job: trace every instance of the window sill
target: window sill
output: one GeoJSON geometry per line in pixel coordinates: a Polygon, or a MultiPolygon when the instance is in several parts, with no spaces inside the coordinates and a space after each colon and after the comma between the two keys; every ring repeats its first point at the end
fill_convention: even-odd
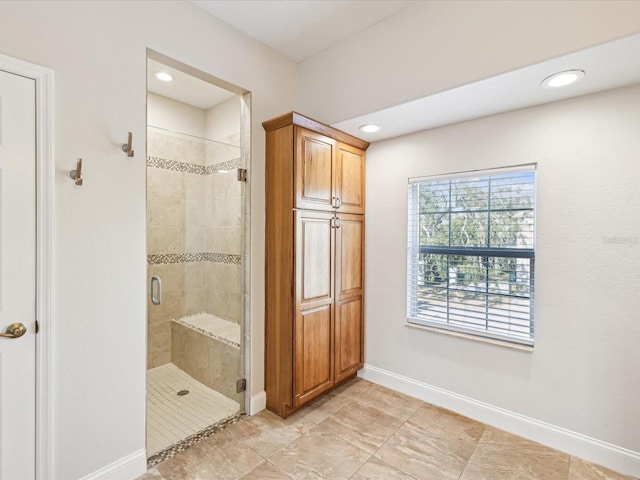
{"type": "Polygon", "coordinates": [[[410,328],[427,331],[439,334],[461,338],[474,341],[498,346],[526,352],[533,352],[534,350],[533,346],[521,345],[495,339],[477,336],[469,334],[419,325],[413,324],[408,322],[404,325],[410,328]]]}

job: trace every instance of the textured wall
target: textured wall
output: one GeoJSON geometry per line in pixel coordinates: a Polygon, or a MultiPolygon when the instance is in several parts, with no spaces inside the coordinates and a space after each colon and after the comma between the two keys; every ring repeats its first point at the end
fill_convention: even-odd
{"type": "Polygon", "coordinates": [[[640,85],[440,128],[373,144],[367,152],[366,363],[486,403],[640,453],[640,413],[637,400],[640,395],[640,331],[637,320],[640,309],[640,193],[640,144],[640,85]],[[406,327],[406,282],[407,178],[537,162],[536,338],[534,351],[530,353],[406,327]]]}
{"type": "Polygon", "coordinates": [[[534,0],[507,1],[495,0],[472,1],[458,0],[433,0],[418,2],[401,12],[384,20],[338,44],[323,51],[299,64],[300,85],[297,106],[300,112],[331,124],[488,78],[635,33],[639,32],[640,2],[625,0],[600,0],[580,2],[571,0],[538,1],[534,0]]]}
{"type": "MultiPolygon", "coordinates": [[[[251,389],[254,393],[263,390],[263,318],[264,210],[264,185],[258,180],[264,176],[264,139],[261,122],[293,109],[297,85],[296,65],[269,48],[208,15],[188,1],[6,1],[0,2],[0,53],[51,68],[55,71],[55,253],[55,320],[51,362],[54,373],[52,399],[54,423],[51,427],[55,448],[51,478],[67,479],[82,478],[123,459],[136,458],[135,468],[144,467],[144,459],[137,457],[145,447],[146,284],[145,217],[146,54],[147,47],[253,92],[252,110],[253,154],[251,159],[253,212],[253,242],[251,247],[253,340],[251,389]],[[84,186],[76,189],[68,175],[78,157],[83,157],[84,186]],[[128,159],[119,148],[132,130],[136,156],[128,159]]],[[[144,470],[130,472],[133,479],[144,470]]]]}

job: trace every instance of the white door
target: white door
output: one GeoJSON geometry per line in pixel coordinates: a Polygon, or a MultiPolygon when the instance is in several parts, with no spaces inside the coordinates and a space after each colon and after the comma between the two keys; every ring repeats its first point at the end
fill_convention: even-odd
{"type": "Polygon", "coordinates": [[[0,432],[0,480],[27,480],[35,478],[35,388],[36,332],[35,328],[36,290],[36,234],[35,230],[36,212],[35,133],[35,80],[0,71],[0,432]],[[22,334],[22,324],[27,331],[22,334]]]}

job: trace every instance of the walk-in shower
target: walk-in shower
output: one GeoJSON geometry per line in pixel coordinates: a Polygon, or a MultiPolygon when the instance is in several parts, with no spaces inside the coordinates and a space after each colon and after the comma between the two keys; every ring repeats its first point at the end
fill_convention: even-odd
{"type": "Polygon", "coordinates": [[[244,411],[244,337],[246,286],[245,260],[248,231],[248,191],[244,173],[248,156],[249,95],[224,90],[150,58],[148,62],[147,131],[147,250],[148,280],[147,325],[147,454],[151,463],[157,463],[238,417],[244,411]],[[170,84],[161,84],[153,78],[158,71],[168,73],[174,79],[170,84]]]}

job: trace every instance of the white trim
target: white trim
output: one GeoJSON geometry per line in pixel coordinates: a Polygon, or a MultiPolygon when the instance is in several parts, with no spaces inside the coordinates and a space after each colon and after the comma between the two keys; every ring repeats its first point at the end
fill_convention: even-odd
{"type": "Polygon", "coordinates": [[[447,335],[465,339],[467,340],[485,343],[502,347],[509,348],[521,351],[530,352],[534,351],[533,345],[530,346],[493,338],[456,331],[438,327],[432,327],[425,325],[410,323],[408,322],[404,325],[408,328],[432,332],[433,333],[447,335]]]}
{"type": "Polygon", "coordinates": [[[477,175],[482,176],[501,175],[509,173],[524,172],[531,171],[535,172],[537,168],[537,163],[526,164],[486,169],[479,169],[457,172],[408,178],[408,183],[411,184],[436,181],[441,181],[467,177],[477,175]]]}
{"type": "Polygon", "coordinates": [[[521,436],[621,473],[638,477],[640,476],[640,453],[587,436],[573,431],[532,418],[462,395],[397,374],[371,365],[366,364],[359,374],[362,378],[458,413],[517,435],[521,436]]]}
{"type": "Polygon", "coordinates": [[[94,472],[82,478],[81,480],[119,480],[129,478],[137,478],[141,472],[147,472],[146,464],[147,462],[145,449],[141,449],[94,472]]]}
{"type": "Polygon", "coordinates": [[[54,286],[53,281],[54,249],[54,180],[55,176],[54,153],[54,74],[53,70],[26,62],[0,54],[0,69],[35,80],[36,88],[36,158],[37,206],[36,231],[37,283],[36,314],[40,329],[36,339],[37,358],[36,363],[36,478],[43,479],[52,478],[54,470],[53,413],[54,412],[52,390],[53,381],[52,356],[52,345],[54,321],[54,286]]]}
{"type": "Polygon", "coordinates": [[[266,408],[266,391],[262,391],[257,394],[251,396],[251,400],[250,404],[249,415],[254,415],[258,413],[266,408]]]}

